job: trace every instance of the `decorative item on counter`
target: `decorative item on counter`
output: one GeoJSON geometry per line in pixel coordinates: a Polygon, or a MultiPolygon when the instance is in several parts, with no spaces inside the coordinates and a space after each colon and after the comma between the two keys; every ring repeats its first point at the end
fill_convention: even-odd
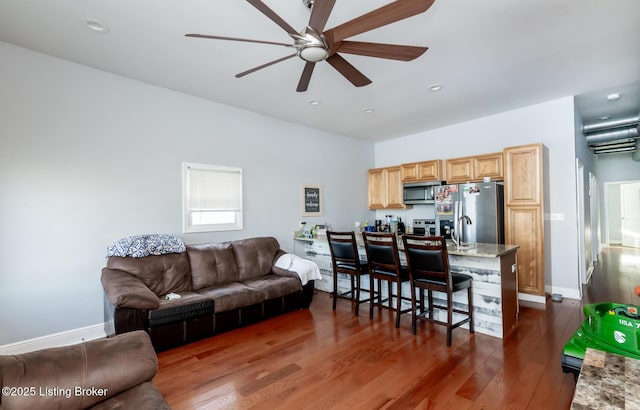
{"type": "Polygon", "coordinates": [[[375,231],[375,227],[374,225],[370,225],[368,224],[368,220],[365,221],[364,230],[367,232],[373,232],[375,231]]]}
{"type": "Polygon", "coordinates": [[[299,228],[297,232],[296,236],[300,238],[306,238],[308,234],[308,231],[304,228],[306,227],[306,223],[305,221],[301,221],[300,223],[299,221],[299,228]]]}

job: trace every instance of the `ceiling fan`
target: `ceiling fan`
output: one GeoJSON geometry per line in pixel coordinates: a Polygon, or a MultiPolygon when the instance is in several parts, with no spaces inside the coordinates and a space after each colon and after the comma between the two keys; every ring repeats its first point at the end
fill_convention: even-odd
{"type": "Polygon", "coordinates": [[[262,0],[246,0],[285,31],[293,40],[293,44],[268,41],[200,34],[186,34],[187,37],[192,37],[269,44],[295,48],[296,52],[292,54],[261,65],[237,74],[239,78],[288,59],[297,56],[306,62],[296,90],[301,93],[307,90],[316,63],[325,60],[356,87],[369,85],[372,81],[337,53],[351,54],[404,61],[410,61],[422,55],[428,48],[424,47],[353,41],[349,41],[345,39],[398,21],[427,11],[436,0],[397,0],[328,30],[323,30],[337,0],[303,0],[304,4],[311,5],[311,15],[307,26],[299,33],[271,9],[262,0]]]}

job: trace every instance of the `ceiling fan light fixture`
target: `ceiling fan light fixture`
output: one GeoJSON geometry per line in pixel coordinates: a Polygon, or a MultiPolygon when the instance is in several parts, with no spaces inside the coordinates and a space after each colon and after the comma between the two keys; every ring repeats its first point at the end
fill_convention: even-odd
{"type": "Polygon", "coordinates": [[[300,49],[299,54],[300,58],[308,62],[318,62],[323,60],[328,57],[328,51],[324,47],[316,45],[310,45],[300,49]]]}

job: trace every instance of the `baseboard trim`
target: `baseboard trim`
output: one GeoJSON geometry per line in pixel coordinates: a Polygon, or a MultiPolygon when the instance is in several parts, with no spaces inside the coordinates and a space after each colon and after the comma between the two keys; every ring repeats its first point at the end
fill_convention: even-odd
{"type": "Polygon", "coordinates": [[[518,299],[524,301],[546,304],[546,298],[545,296],[541,296],[522,293],[518,293],[518,299]]]}
{"type": "Polygon", "coordinates": [[[580,290],[578,289],[567,288],[561,287],[551,287],[550,291],[548,288],[549,293],[552,294],[559,294],[563,296],[563,298],[581,300],[580,290]]]}
{"type": "Polygon", "coordinates": [[[106,334],[104,330],[104,323],[101,323],[89,326],[44,336],[0,346],[0,354],[5,355],[19,354],[42,349],[70,345],[98,339],[105,338],[106,334]]]}

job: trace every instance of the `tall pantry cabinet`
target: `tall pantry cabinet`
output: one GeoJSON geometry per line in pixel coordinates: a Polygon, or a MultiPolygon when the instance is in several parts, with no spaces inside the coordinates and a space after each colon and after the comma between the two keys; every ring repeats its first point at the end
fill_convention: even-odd
{"type": "Polygon", "coordinates": [[[544,148],[542,143],[504,148],[505,210],[505,243],[521,245],[517,253],[518,287],[520,292],[541,296],[545,296],[544,229],[544,148]]]}

